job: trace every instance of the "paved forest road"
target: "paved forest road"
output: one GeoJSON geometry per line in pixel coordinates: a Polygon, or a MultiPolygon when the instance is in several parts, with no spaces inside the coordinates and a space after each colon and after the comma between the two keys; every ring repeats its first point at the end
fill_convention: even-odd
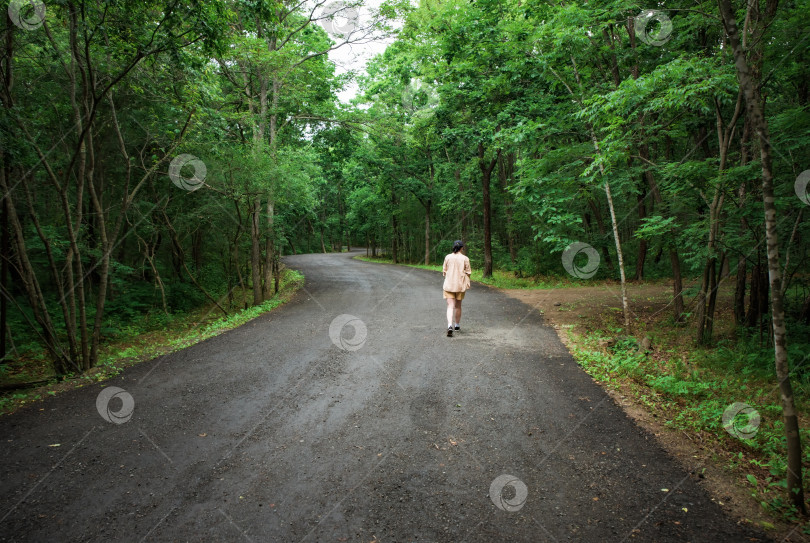
{"type": "MultiPolygon", "coordinates": [[[[129,369],[113,380],[64,393],[0,419],[2,442],[0,472],[0,541],[378,541],[382,542],[531,541],[745,541],[764,537],[734,524],[706,494],[579,369],[553,332],[529,306],[476,284],[464,302],[463,330],[456,337],[446,338],[440,273],[354,261],[344,254],[288,256],[287,264],[306,273],[306,287],[287,305],[242,327],[182,351],[129,369]],[[111,385],[127,390],[135,403],[132,419],[120,425],[104,421],[95,404],[100,391],[111,385]],[[329,339],[330,323],[342,314],[354,315],[367,326],[367,340],[356,345],[355,323],[347,324],[341,337],[350,350],[342,350],[329,339]],[[490,498],[490,484],[504,474],[521,481],[503,488],[499,509],[490,498]]],[[[113,399],[108,406],[117,412],[123,400],[113,399]]]]}

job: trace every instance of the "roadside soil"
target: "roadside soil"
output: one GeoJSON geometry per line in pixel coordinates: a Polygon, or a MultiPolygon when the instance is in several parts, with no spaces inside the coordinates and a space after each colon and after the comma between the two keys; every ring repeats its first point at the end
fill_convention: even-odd
{"type": "MultiPolygon", "coordinates": [[[[729,454],[698,434],[691,435],[685,431],[668,427],[657,413],[653,413],[637,399],[638,387],[620,381],[604,389],[617,405],[640,426],[654,436],[656,440],[687,472],[699,474],[700,484],[711,495],[711,499],[732,516],[742,521],[775,526],[769,533],[775,540],[787,542],[794,541],[809,541],[794,526],[780,522],[767,514],[752,496],[743,474],[735,473],[724,467],[723,461],[729,454]]],[[[546,323],[554,329],[562,342],[569,348],[575,344],[578,336],[584,336],[597,331],[602,335],[608,335],[605,330],[622,328],[622,304],[620,283],[607,283],[600,285],[542,290],[528,289],[503,289],[505,294],[535,308],[542,313],[546,323]]],[[[672,284],[669,280],[649,283],[628,283],[628,300],[632,317],[642,323],[645,329],[660,326],[671,317],[672,284]]],[[[733,300],[733,287],[730,283],[720,287],[715,328],[716,337],[733,337],[734,329],[730,326],[733,300]]],[[[675,343],[687,348],[692,345],[693,337],[685,332],[675,343]]],[[[631,330],[631,334],[641,341],[645,335],[644,330],[631,330]]],[[[651,356],[663,356],[660,352],[662,346],[653,344],[651,356]]]]}

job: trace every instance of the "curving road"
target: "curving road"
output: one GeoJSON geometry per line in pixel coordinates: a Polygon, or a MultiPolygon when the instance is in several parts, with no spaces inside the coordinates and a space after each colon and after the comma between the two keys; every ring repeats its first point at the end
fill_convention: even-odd
{"type": "Polygon", "coordinates": [[[1,418],[0,541],[442,541],[723,541],[764,540],[764,536],[738,525],[640,429],[581,370],[534,309],[476,283],[465,300],[461,334],[446,338],[440,273],[352,260],[348,254],[288,256],[286,263],[306,274],[306,286],[290,303],[241,327],[184,350],[134,367],[112,380],[67,392],[1,418]],[[120,416],[128,394],[135,406],[130,419],[120,423],[104,421],[96,405],[100,392],[111,385],[123,389],[101,413],[120,416]]]}

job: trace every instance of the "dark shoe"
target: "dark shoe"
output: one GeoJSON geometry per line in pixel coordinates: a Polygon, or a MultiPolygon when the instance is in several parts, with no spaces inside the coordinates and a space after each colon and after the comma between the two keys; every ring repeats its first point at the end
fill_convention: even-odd
{"type": "Polygon", "coordinates": [[[454,329],[456,330],[454,331],[458,331],[460,330],[460,326],[458,325],[456,325],[454,329]]]}
{"type": "Polygon", "coordinates": [[[452,337],[453,335],[453,329],[452,327],[448,327],[447,332],[447,337],[452,337]]]}

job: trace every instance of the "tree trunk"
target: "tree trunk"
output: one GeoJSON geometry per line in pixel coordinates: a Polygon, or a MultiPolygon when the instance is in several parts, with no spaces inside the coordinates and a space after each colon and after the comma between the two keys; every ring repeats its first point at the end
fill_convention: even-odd
{"type": "MultiPolygon", "coordinates": [[[[734,302],[734,314],[736,326],[745,326],[745,303],[747,272],[747,266],[748,262],[745,254],[739,254],[736,275],[734,302]]],[[[748,142],[750,131],[750,124],[748,118],[746,117],[743,124],[743,129],[741,137],[740,150],[741,157],[740,162],[742,166],[748,164],[748,142]]],[[[738,198],[738,209],[742,209],[745,205],[747,197],[747,182],[743,181],[740,185],[737,192],[738,198]]],[[[746,232],[749,228],[747,221],[743,214],[740,220],[741,231],[746,232]]]]}
{"type": "Polygon", "coordinates": [[[696,337],[698,344],[705,345],[711,341],[711,335],[713,315],[710,311],[711,307],[710,301],[712,285],[716,285],[715,275],[717,254],[715,254],[717,238],[719,229],[719,214],[724,198],[718,186],[710,206],[709,213],[709,237],[707,245],[707,254],[700,291],[697,296],[696,337]]]}
{"type": "Polygon", "coordinates": [[[675,323],[681,323],[684,319],[684,312],[685,310],[683,298],[683,289],[682,276],[678,251],[673,247],[669,249],[671,267],[673,272],[674,313],[675,323]]]}
{"type": "Polygon", "coordinates": [[[393,181],[392,179],[391,194],[392,216],[392,255],[393,263],[397,264],[399,260],[398,249],[398,232],[397,209],[397,204],[396,193],[393,185],[393,181]]]}
{"type": "MultiPolygon", "coordinates": [[[[644,269],[648,248],[648,244],[646,239],[640,239],[639,248],[636,266],[635,280],[639,281],[643,280],[644,274],[644,269]]],[[[642,223],[646,217],[646,191],[643,184],[641,190],[637,197],[638,206],[637,204],[639,221],[642,223]]]]}
{"type": "Polygon", "coordinates": [[[746,327],[752,328],[761,326],[762,317],[767,311],[767,306],[768,292],[767,281],[763,281],[764,275],[761,263],[761,255],[757,250],[757,260],[751,272],[751,283],[749,299],[749,309],[744,321],[746,327]]]}
{"type": "Polygon", "coordinates": [[[736,273],[736,277],[734,301],[734,311],[735,325],[742,326],[745,320],[745,302],[747,271],[747,261],[745,255],[739,255],[736,273]]]}
{"type": "Polygon", "coordinates": [[[810,325],[810,296],[808,296],[804,302],[800,314],[800,319],[806,324],[810,325]]]}
{"type": "Polygon", "coordinates": [[[507,240],[510,257],[510,261],[514,264],[516,261],[516,247],[513,222],[513,202],[509,195],[508,189],[514,172],[514,166],[516,161],[516,157],[515,153],[508,153],[505,157],[501,156],[499,163],[499,175],[504,198],[504,206],[506,219],[505,228],[505,236],[507,240]]]}
{"type": "Polygon", "coordinates": [[[320,228],[320,241],[322,253],[327,253],[324,240],[324,229],[322,225],[320,228]]]}
{"type": "Polygon", "coordinates": [[[163,215],[166,226],[176,250],[180,255],[183,263],[183,267],[193,284],[202,292],[207,299],[221,310],[225,316],[228,316],[227,312],[213,296],[198,282],[185,262],[184,251],[176,231],[164,209],[163,215]]]}
{"type": "MultiPolygon", "coordinates": [[[[609,182],[605,179],[605,191],[610,211],[619,267],[620,273],[622,301],[623,308],[624,324],[627,329],[630,325],[630,314],[627,292],[625,271],[622,251],[617,222],[609,182]]],[[[599,151],[598,145],[596,146],[597,153],[599,151]]],[[[596,145],[595,135],[594,137],[594,144],[596,145]]]]}
{"type": "Polygon", "coordinates": [[[431,202],[432,201],[428,200],[425,209],[425,265],[430,265],[430,224],[431,202]]]}
{"type": "Polygon", "coordinates": [[[492,276],[493,267],[491,237],[491,216],[490,187],[491,175],[500,154],[500,150],[496,152],[496,157],[487,162],[485,160],[485,151],[483,143],[478,143],[478,149],[479,167],[482,173],[482,193],[483,215],[484,237],[484,264],[483,277],[488,278],[492,276]]]}
{"type": "Polygon", "coordinates": [[[55,327],[47,310],[46,303],[33,267],[29,259],[22,226],[17,215],[12,196],[6,175],[6,168],[0,168],[0,187],[5,195],[3,201],[12,229],[11,233],[17,270],[23,289],[26,294],[35,319],[40,329],[40,336],[53,363],[54,372],[60,378],[70,371],[70,364],[78,371],[80,369],[75,363],[75,352],[68,356],[64,351],[59,341],[55,327]]]}
{"type": "Polygon", "coordinates": [[[274,263],[276,259],[275,237],[274,226],[274,206],[269,196],[266,209],[267,215],[267,231],[265,235],[265,250],[264,273],[264,278],[263,291],[264,299],[269,299],[271,296],[270,290],[274,275],[274,263]]]}
{"type": "MultiPolygon", "coordinates": [[[[673,276],[673,294],[674,318],[676,323],[682,323],[684,319],[684,315],[685,307],[683,297],[683,290],[682,275],[678,250],[676,245],[677,233],[674,228],[670,230],[670,239],[666,240],[673,276]]],[[[654,203],[660,208],[665,207],[662,195],[652,172],[648,170],[645,174],[648,184],[653,196],[654,203]]],[[[640,151],[642,158],[648,158],[649,153],[645,145],[641,147],[640,151]]]]}
{"type": "Polygon", "coordinates": [[[253,305],[259,305],[263,302],[262,295],[261,255],[260,238],[260,221],[261,199],[257,197],[254,201],[251,217],[251,234],[252,244],[251,265],[253,288],[253,305]]]}
{"type": "Polygon", "coordinates": [[[233,244],[233,260],[234,266],[237,272],[238,279],[241,292],[241,298],[245,298],[246,290],[240,263],[239,248],[239,240],[241,236],[243,228],[240,206],[238,201],[234,200],[234,204],[237,217],[237,227],[232,244],[233,244]]]}
{"type": "Polygon", "coordinates": [[[716,303],[718,292],[718,285],[719,279],[722,275],[722,262],[726,259],[722,257],[719,261],[721,264],[718,270],[718,259],[712,263],[712,267],[710,271],[710,288],[708,300],[706,319],[706,336],[711,339],[713,332],[713,326],[716,303]]]}
{"type": "MultiPolygon", "coordinates": [[[[779,382],[788,455],[787,486],[788,499],[800,513],[806,514],[802,476],[802,449],[797,415],[790,376],[780,268],[777,213],[774,194],[771,149],[767,122],[756,91],[760,84],[751,77],[730,0],[718,0],[724,27],[731,44],[738,79],[745,98],[747,112],[759,141],[762,178],[763,205],[765,218],[767,255],[769,272],[776,375],[779,382]]],[[[769,2],[769,8],[776,9],[769,2]]]]}
{"type": "MultiPolygon", "coordinates": [[[[600,239],[603,239],[607,237],[607,232],[601,212],[594,198],[588,198],[588,205],[592,212],[600,235],[600,239]]],[[[602,259],[611,271],[615,269],[608,247],[603,244],[601,248],[603,254],[602,259]]]]}
{"type": "MultiPolygon", "coordinates": [[[[11,258],[8,230],[8,217],[5,204],[1,208],[0,213],[3,217],[0,221],[0,228],[2,231],[0,234],[0,263],[0,361],[5,361],[7,353],[7,302],[10,295],[8,276],[8,259],[11,258]]],[[[7,179],[9,170],[6,156],[2,156],[4,172],[7,179]]]]}

